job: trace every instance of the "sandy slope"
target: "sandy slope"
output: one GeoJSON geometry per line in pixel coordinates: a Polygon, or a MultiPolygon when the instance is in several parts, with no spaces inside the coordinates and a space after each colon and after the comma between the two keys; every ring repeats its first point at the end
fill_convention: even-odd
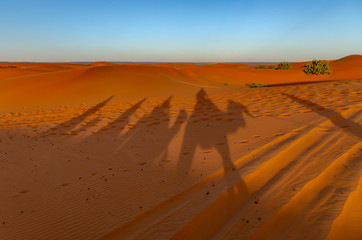
{"type": "Polygon", "coordinates": [[[225,88],[245,87],[245,83],[256,82],[266,84],[279,84],[351,79],[360,79],[362,75],[362,55],[352,55],[336,61],[331,61],[332,69],[332,75],[308,75],[303,72],[304,63],[293,63],[293,70],[285,71],[266,69],[255,69],[255,66],[238,64],[221,64],[205,65],[183,64],[135,65],[120,65],[100,62],[91,64],[87,66],[74,64],[43,64],[21,63],[0,63],[0,109],[11,111],[31,107],[40,107],[63,104],[75,104],[102,99],[112,95],[118,95],[124,97],[139,97],[152,95],[163,96],[178,94],[182,96],[186,95],[196,87],[225,88]]]}
{"type": "MultiPolygon", "coordinates": [[[[361,56],[351,56],[331,63],[334,71],[331,76],[307,76],[299,70],[284,72],[269,70],[257,70],[250,66],[235,64],[218,64],[210,66],[178,65],[117,65],[105,63],[95,63],[88,66],[65,64],[18,64],[16,68],[1,68],[4,77],[12,71],[30,70],[24,74],[0,80],[1,115],[0,120],[0,239],[256,239],[361,239],[362,210],[360,201],[362,190],[362,144],[362,107],[361,56]],[[245,82],[283,83],[334,79],[354,78],[352,80],[252,89],[244,87],[245,82]]],[[[304,63],[295,63],[296,69],[304,63]]]]}

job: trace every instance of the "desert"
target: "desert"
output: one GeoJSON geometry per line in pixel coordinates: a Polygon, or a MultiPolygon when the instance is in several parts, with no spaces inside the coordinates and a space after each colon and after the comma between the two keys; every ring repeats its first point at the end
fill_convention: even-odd
{"type": "Polygon", "coordinates": [[[257,239],[362,239],[362,142],[362,55],[350,55],[339,59],[326,61],[331,67],[331,74],[307,74],[303,71],[307,62],[292,62],[292,70],[276,70],[268,65],[266,69],[257,69],[255,65],[238,63],[180,64],[119,64],[108,62],[95,62],[90,64],[60,63],[0,62],[0,239],[8,240],[51,239],[257,239]],[[252,83],[262,84],[257,87],[250,87],[252,83]]]}

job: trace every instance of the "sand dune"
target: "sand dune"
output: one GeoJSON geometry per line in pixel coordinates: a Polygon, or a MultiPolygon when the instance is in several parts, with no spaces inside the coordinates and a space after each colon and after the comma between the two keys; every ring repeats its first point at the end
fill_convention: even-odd
{"type": "Polygon", "coordinates": [[[140,65],[135,64],[119,65],[111,63],[97,62],[86,66],[74,64],[47,64],[13,63],[0,64],[0,109],[14,109],[25,107],[47,105],[80,103],[96,99],[98,100],[114,94],[124,97],[137,97],[149,94],[158,96],[170,94],[183,96],[191,91],[194,95],[195,87],[205,87],[225,89],[244,87],[246,83],[255,82],[272,85],[349,79],[359,79],[362,74],[362,56],[354,55],[332,62],[332,74],[315,76],[304,74],[303,69],[304,63],[293,63],[294,70],[286,71],[280,71],[268,69],[255,69],[255,66],[242,64],[218,64],[208,65],[178,64],[140,65]]]}
{"type": "Polygon", "coordinates": [[[354,55],[331,62],[333,74],[325,76],[308,76],[301,71],[305,63],[294,63],[292,71],[261,70],[249,65],[231,64],[195,65],[191,64],[121,65],[99,62],[88,65],[63,64],[1,63],[0,74],[0,161],[0,239],[105,239],[357,239],[361,239],[362,207],[360,200],[362,192],[362,147],[361,143],[362,131],[362,56],[354,55]],[[264,88],[249,88],[244,85],[248,82],[258,82],[268,84],[287,84],[264,88]],[[287,85],[300,82],[309,83],[287,85]]]}

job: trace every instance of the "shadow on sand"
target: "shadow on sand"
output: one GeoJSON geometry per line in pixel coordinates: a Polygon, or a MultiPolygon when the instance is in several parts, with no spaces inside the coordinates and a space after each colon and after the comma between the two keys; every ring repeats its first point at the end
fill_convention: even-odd
{"type": "MultiPolygon", "coordinates": [[[[44,132],[44,134],[49,134],[53,132],[58,130],[62,133],[64,133],[74,129],[88,117],[94,114],[108,103],[114,96],[112,96],[101,102],[86,111],[79,116],[70,119],[56,126],[51,128],[44,132]]],[[[92,120],[92,124],[88,123],[88,127],[94,124],[100,120],[101,119],[97,118],[92,120]]],[[[82,129],[82,130],[86,130],[87,129],[84,125],[82,129]]]]}
{"type": "Polygon", "coordinates": [[[314,102],[309,101],[298,97],[297,96],[292,94],[282,93],[284,95],[295,101],[312,110],[316,113],[325,117],[331,121],[336,127],[339,127],[344,129],[343,131],[351,135],[358,136],[356,137],[362,138],[362,129],[360,124],[356,122],[352,121],[354,120],[344,118],[341,114],[333,110],[329,109],[326,108],[314,102]]]}
{"type": "Polygon", "coordinates": [[[233,164],[231,159],[229,141],[228,143],[227,135],[236,131],[240,127],[245,127],[246,124],[242,113],[244,112],[250,116],[252,116],[248,111],[246,107],[240,103],[228,100],[228,109],[225,111],[221,111],[210,99],[204,90],[200,89],[196,96],[196,103],[194,107],[194,110],[187,123],[181,148],[178,165],[178,169],[181,171],[189,171],[195,154],[196,148],[199,146],[204,149],[208,149],[215,148],[221,157],[223,162],[224,168],[233,164]]]}
{"type": "Polygon", "coordinates": [[[165,101],[153,108],[151,112],[142,116],[135,124],[130,127],[133,127],[119,137],[120,143],[116,150],[115,154],[120,154],[129,158],[133,158],[140,162],[151,163],[157,159],[166,159],[168,156],[169,145],[171,141],[179,131],[187,116],[185,109],[180,109],[175,121],[171,124],[170,111],[171,106],[170,104],[172,97],[168,97],[165,101]]]}
{"type": "MultiPolygon", "coordinates": [[[[185,110],[181,108],[172,121],[170,114],[172,95],[160,104],[156,106],[147,114],[138,119],[133,116],[146,100],[146,97],[123,112],[118,117],[99,129],[93,132],[81,141],[82,147],[95,154],[109,155],[114,159],[125,161],[130,160],[136,163],[148,164],[157,160],[168,159],[170,143],[186,123],[180,150],[178,151],[177,146],[173,147],[173,151],[180,152],[175,173],[185,177],[189,174],[193,161],[201,159],[195,159],[197,146],[203,149],[215,149],[221,157],[224,171],[225,183],[229,189],[227,193],[231,196],[247,195],[247,190],[238,170],[231,160],[230,146],[227,135],[247,125],[242,113],[252,116],[244,105],[229,99],[227,110],[221,111],[210,99],[204,89],[200,89],[196,95],[196,103],[189,119],[185,110]]],[[[96,116],[92,119],[89,119],[91,115],[95,114],[113,98],[113,96],[89,109],[79,116],[64,122],[46,132],[55,131],[60,134],[69,131],[76,135],[82,131],[91,130],[102,121],[102,116],[96,116]]]]}
{"type": "MultiPolygon", "coordinates": [[[[180,109],[171,116],[171,96],[139,118],[136,114],[146,100],[146,97],[130,107],[113,120],[100,127],[104,117],[95,114],[113,98],[111,97],[91,108],[79,116],[64,122],[57,127],[48,131],[60,133],[70,131],[76,135],[82,131],[88,131],[86,135],[71,142],[72,134],[61,139],[69,142],[68,146],[73,151],[85,152],[96,159],[100,159],[100,163],[106,159],[115,163],[114,167],[119,168],[136,164],[142,166],[138,169],[143,171],[144,165],[161,162],[171,156],[178,157],[175,167],[175,171],[170,177],[178,179],[176,184],[180,184],[186,179],[190,177],[190,171],[194,161],[201,161],[197,157],[203,155],[195,152],[198,148],[205,149],[215,149],[222,160],[222,167],[219,172],[223,175],[216,187],[218,193],[212,201],[221,202],[221,209],[226,210],[220,219],[220,207],[215,211],[212,202],[206,213],[210,218],[204,218],[206,224],[213,219],[218,218],[218,224],[224,224],[235,216],[240,208],[250,201],[250,194],[246,185],[241,176],[240,171],[234,164],[231,157],[228,134],[235,132],[240,128],[247,126],[243,114],[253,117],[245,106],[229,99],[227,109],[222,111],[211,101],[204,89],[200,89],[196,95],[196,102],[193,112],[189,117],[184,109],[180,109]],[[169,150],[174,151],[171,155],[169,150]]],[[[188,191],[193,191],[193,187],[189,184],[187,189],[176,194],[181,195],[188,191]]],[[[174,209],[178,209],[180,202],[175,201],[174,209]]],[[[151,210],[144,214],[153,214],[151,210]]],[[[151,173],[156,174],[158,169],[151,173]]]]}

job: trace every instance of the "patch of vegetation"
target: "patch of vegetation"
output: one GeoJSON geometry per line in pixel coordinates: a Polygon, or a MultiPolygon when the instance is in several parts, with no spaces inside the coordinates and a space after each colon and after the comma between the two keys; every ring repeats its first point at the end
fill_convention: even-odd
{"type": "Polygon", "coordinates": [[[247,83],[246,85],[252,88],[261,87],[270,87],[270,85],[263,84],[259,83],[254,83],[256,82],[252,83],[247,83]]]}
{"type": "Polygon", "coordinates": [[[292,65],[288,62],[282,62],[278,64],[277,68],[274,69],[278,70],[290,70],[292,69],[292,65]]]}
{"type": "Polygon", "coordinates": [[[229,85],[229,83],[224,83],[224,85],[229,85]]]}
{"type": "Polygon", "coordinates": [[[271,69],[275,69],[276,68],[272,65],[267,68],[271,69]]]}
{"type": "Polygon", "coordinates": [[[264,65],[260,65],[256,67],[254,68],[256,69],[266,69],[266,66],[264,65]]]}
{"type": "Polygon", "coordinates": [[[309,75],[310,74],[314,74],[318,75],[323,74],[330,74],[331,67],[330,66],[327,62],[322,60],[318,60],[314,59],[310,64],[306,64],[305,67],[304,72],[309,75]]]}

